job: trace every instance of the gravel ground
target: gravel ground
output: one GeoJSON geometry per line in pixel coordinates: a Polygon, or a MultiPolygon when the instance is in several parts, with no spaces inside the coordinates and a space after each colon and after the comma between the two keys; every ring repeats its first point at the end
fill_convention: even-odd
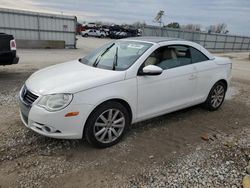
{"type": "Polygon", "coordinates": [[[241,187],[243,177],[247,174],[245,169],[250,159],[250,128],[245,129],[230,135],[220,133],[208,136],[209,140],[205,143],[201,144],[190,154],[181,156],[174,156],[171,162],[164,162],[162,165],[153,167],[150,171],[145,173],[131,181],[130,187],[171,187],[175,188],[180,187],[219,187],[217,188],[225,187],[241,187]]]}
{"type": "Polygon", "coordinates": [[[233,81],[227,95],[225,103],[220,110],[212,113],[202,109],[198,106],[187,109],[163,116],[131,126],[122,142],[110,148],[100,150],[91,147],[82,140],[60,140],[43,137],[26,128],[20,120],[18,108],[18,93],[24,81],[36,70],[44,67],[77,58],[82,56],[96,47],[108,41],[106,40],[87,38],[78,38],[79,49],[73,50],[20,50],[19,55],[21,59],[20,64],[6,67],[0,68],[0,134],[0,187],[113,187],[217,187],[242,187],[242,180],[246,173],[246,169],[249,158],[250,139],[249,135],[250,131],[250,61],[246,59],[247,53],[232,53],[219,55],[230,57],[233,61],[233,81]]]}

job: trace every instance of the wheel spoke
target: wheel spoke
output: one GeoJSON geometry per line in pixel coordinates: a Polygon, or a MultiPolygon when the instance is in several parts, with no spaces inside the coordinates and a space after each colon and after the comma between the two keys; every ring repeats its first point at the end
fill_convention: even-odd
{"type": "Polygon", "coordinates": [[[95,125],[95,126],[100,127],[104,127],[108,124],[96,122],[95,125]]]}
{"type": "Polygon", "coordinates": [[[111,142],[112,140],[112,133],[110,128],[108,131],[108,141],[111,142]]]}
{"type": "Polygon", "coordinates": [[[103,115],[104,114],[100,115],[99,119],[100,118],[106,125],[108,121],[103,115]]]}
{"type": "Polygon", "coordinates": [[[217,108],[220,104],[220,101],[218,99],[216,102],[216,106],[217,108]]]}
{"type": "Polygon", "coordinates": [[[215,96],[217,95],[217,89],[216,89],[213,91],[215,96]]]}
{"type": "Polygon", "coordinates": [[[110,109],[108,115],[108,121],[111,121],[112,119],[112,115],[113,109],[110,109]]]}
{"type": "Polygon", "coordinates": [[[218,99],[221,100],[223,99],[223,96],[218,96],[218,99]]]}
{"type": "Polygon", "coordinates": [[[112,119],[112,121],[114,121],[119,113],[119,111],[117,110],[114,115],[112,119]]]}
{"type": "Polygon", "coordinates": [[[100,139],[100,141],[103,141],[105,137],[107,134],[108,129],[105,129],[105,131],[102,135],[100,139]]]}
{"type": "Polygon", "coordinates": [[[118,132],[115,132],[117,131],[113,128],[111,128],[111,130],[116,137],[120,136],[119,135],[118,132]]]}
{"type": "Polygon", "coordinates": [[[123,128],[124,126],[124,124],[112,124],[112,127],[117,128],[123,128]]]}
{"type": "Polygon", "coordinates": [[[101,135],[106,129],[107,128],[102,128],[102,129],[98,131],[95,135],[97,137],[101,135]]]}
{"type": "Polygon", "coordinates": [[[215,108],[216,106],[217,99],[215,99],[212,103],[215,108]]]}
{"type": "Polygon", "coordinates": [[[211,97],[212,99],[216,98],[216,95],[212,95],[211,97]]]}
{"type": "Polygon", "coordinates": [[[218,95],[222,94],[224,91],[222,87],[218,90],[217,94],[218,92],[218,95]]]}
{"type": "Polygon", "coordinates": [[[215,98],[211,100],[212,105],[216,99],[217,98],[215,98]]]}
{"type": "Polygon", "coordinates": [[[117,124],[123,121],[124,121],[124,117],[121,117],[121,118],[114,121],[113,124],[117,124]]]}

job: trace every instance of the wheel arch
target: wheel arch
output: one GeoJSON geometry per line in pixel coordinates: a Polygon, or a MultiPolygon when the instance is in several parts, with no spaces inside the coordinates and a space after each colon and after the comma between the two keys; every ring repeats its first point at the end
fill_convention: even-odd
{"type": "Polygon", "coordinates": [[[84,137],[85,133],[85,126],[94,111],[100,106],[106,103],[113,101],[117,102],[124,106],[128,111],[129,115],[129,120],[130,120],[129,124],[131,124],[133,117],[133,112],[131,107],[127,101],[123,99],[119,98],[113,98],[111,99],[110,99],[103,101],[94,107],[93,109],[88,116],[85,122],[85,125],[84,125],[82,137],[84,137]]]}
{"type": "Polygon", "coordinates": [[[224,86],[225,84],[226,90],[224,94],[224,97],[225,97],[226,92],[228,88],[228,83],[226,79],[220,79],[214,83],[211,88],[208,94],[204,103],[202,103],[202,106],[210,111],[214,111],[218,109],[222,104],[224,100],[224,98],[223,98],[221,102],[222,103],[218,105],[220,106],[214,107],[212,107],[210,102],[211,96],[210,98],[211,93],[212,95],[213,89],[218,83],[223,83],[224,86]]]}
{"type": "Polygon", "coordinates": [[[221,79],[217,81],[213,86],[217,83],[220,82],[224,83],[226,87],[226,91],[228,88],[228,83],[225,79],[221,79]]]}
{"type": "Polygon", "coordinates": [[[222,79],[216,79],[216,81],[212,82],[211,86],[210,84],[210,89],[209,89],[205,99],[203,100],[206,100],[208,98],[209,94],[214,86],[218,83],[220,82],[224,83],[226,87],[226,92],[228,88],[228,81],[226,79],[220,78],[222,79]]]}
{"type": "Polygon", "coordinates": [[[112,99],[107,101],[113,101],[117,102],[121,104],[127,109],[129,114],[130,122],[131,124],[133,117],[133,113],[131,107],[128,102],[122,99],[120,99],[116,98],[118,99],[112,99]]]}

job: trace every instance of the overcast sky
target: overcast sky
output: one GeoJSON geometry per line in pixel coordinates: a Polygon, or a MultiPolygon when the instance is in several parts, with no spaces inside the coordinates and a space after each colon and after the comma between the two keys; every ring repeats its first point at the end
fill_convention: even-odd
{"type": "Polygon", "coordinates": [[[98,20],[102,21],[118,23],[118,24],[125,23],[132,23],[136,21],[144,21],[148,24],[154,24],[152,21],[159,10],[164,10],[166,14],[163,19],[166,24],[172,22],[178,22],[181,24],[200,24],[204,27],[212,24],[216,24],[224,22],[228,25],[228,29],[230,33],[250,36],[250,0],[0,0],[0,7],[4,7],[20,9],[26,9],[34,11],[52,12],[76,15],[80,21],[84,20],[89,21],[94,21],[98,20]]]}

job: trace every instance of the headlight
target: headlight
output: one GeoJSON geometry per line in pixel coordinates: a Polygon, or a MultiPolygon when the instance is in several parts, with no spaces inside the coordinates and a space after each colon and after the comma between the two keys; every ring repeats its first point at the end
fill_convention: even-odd
{"type": "Polygon", "coordinates": [[[53,95],[48,95],[42,96],[40,100],[38,101],[37,105],[44,108],[49,111],[58,111],[63,109],[69,105],[73,98],[73,95],[71,94],[51,94],[53,95]]]}

